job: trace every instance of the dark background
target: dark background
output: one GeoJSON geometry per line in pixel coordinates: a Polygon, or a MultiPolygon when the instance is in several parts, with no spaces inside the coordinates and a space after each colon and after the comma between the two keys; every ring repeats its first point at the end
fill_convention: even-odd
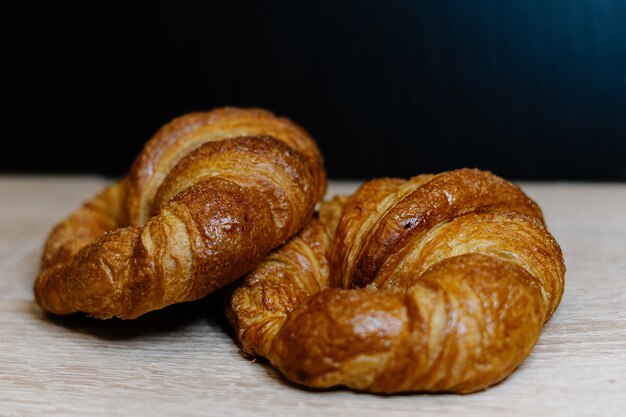
{"type": "Polygon", "coordinates": [[[36,84],[34,99],[47,117],[30,120],[44,126],[47,133],[17,141],[18,152],[3,156],[3,172],[93,173],[119,177],[124,174],[142,145],[162,124],[183,113],[227,105],[264,107],[298,121],[318,140],[332,178],[368,178],[376,176],[406,176],[467,166],[481,168],[514,179],[626,180],[626,0],[529,0],[431,1],[340,0],[334,1],[221,1],[121,2],[89,1],[51,5],[33,15],[31,25],[37,28],[32,69],[36,84]]]}

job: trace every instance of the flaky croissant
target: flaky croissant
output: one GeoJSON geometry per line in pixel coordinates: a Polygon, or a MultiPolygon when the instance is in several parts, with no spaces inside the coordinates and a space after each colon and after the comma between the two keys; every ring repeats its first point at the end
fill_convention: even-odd
{"type": "Polygon", "coordinates": [[[463,169],[435,175],[420,175],[407,181],[396,179],[374,180],[363,185],[347,202],[336,199],[323,205],[318,220],[313,220],[284,246],[276,250],[243,279],[232,284],[226,296],[226,311],[246,354],[264,356],[290,380],[313,387],[347,386],[353,389],[381,393],[413,391],[443,391],[467,393],[483,389],[504,379],[524,360],[536,342],[544,323],[558,307],[563,291],[565,268],[560,248],[545,227],[539,207],[515,185],[484,171],[463,169]]]}
{"type": "Polygon", "coordinates": [[[171,304],[200,298],[249,271],[271,250],[285,242],[308,221],[325,190],[326,178],[321,155],[313,139],[300,127],[289,120],[259,109],[222,108],[206,113],[193,113],[174,120],[159,130],[139,154],[127,176],[101,193],[54,228],[45,245],[41,270],[34,287],[36,300],[42,308],[57,315],[81,311],[100,318],[113,317],[132,318],[171,304]]]}

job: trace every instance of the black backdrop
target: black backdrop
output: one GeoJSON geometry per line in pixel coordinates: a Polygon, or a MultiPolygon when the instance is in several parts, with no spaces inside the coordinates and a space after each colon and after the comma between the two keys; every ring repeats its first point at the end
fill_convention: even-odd
{"type": "Polygon", "coordinates": [[[51,116],[46,122],[46,135],[17,142],[22,151],[4,156],[3,172],[81,172],[122,176],[143,144],[160,125],[185,112],[227,105],[264,107],[296,120],[314,135],[323,150],[331,178],[367,178],[375,176],[406,176],[467,166],[488,169],[512,179],[626,180],[626,0],[526,0],[434,1],[338,0],[334,1],[105,2],[87,1],[51,6],[37,14],[39,29],[36,75],[43,80],[36,102],[51,116]]]}

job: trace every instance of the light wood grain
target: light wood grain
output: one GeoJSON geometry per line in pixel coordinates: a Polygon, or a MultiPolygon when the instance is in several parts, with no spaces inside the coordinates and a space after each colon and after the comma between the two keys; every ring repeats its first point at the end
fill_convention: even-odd
{"type": "MultiPolygon", "coordinates": [[[[564,250],[567,267],[565,296],[559,310],[545,327],[538,345],[520,368],[506,381],[484,392],[465,396],[419,394],[385,397],[339,390],[324,392],[308,391],[288,384],[267,365],[242,358],[221,313],[218,294],[197,302],[174,306],[133,321],[98,321],[79,316],[60,318],[45,315],[33,301],[32,286],[38,268],[42,244],[51,227],[106,183],[98,178],[58,177],[0,177],[0,416],[171,415],[190,416],[209,415],[272,416],[276,415],[331,416],[455,415],[560,416],[617,416],[626,414],[626,184],[525,183],[521,186],[542,206],[549,226],[564,250]]],[[[329,193],[349,193],[357,183],[332,183],[329,193]]]]}

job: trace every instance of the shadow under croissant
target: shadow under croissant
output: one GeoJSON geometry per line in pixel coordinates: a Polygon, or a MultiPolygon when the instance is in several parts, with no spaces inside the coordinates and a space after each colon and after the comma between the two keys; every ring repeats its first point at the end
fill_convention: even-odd
{"type": "MultiPolygon", "coordinates": [[[[358,390],[341,385],[325,388],[312,387],[294,382],[286,378],[282,373],[272,366],[270,362],[265,358],[261,357],[247,357],[241,353],[242,359],[254,365],[259,365],[263,367],[268,377],[280,384],[287,387],[310,393],[319,393],[350,392],[356,395],[364,395],[380,397],[405,397],[418,395],[425,396],[440,396],[479,395],[487,391],[491,391],[510,378],[515,372],[498,382],[482,390],[469,393],[437,392],[419,391],[410,391],[391,393],[376,393],[365,390],[358,390]]],[[[232,335],[234,341],[241,347],[237,340],[236,336],[232,335]]],[[[524,367],[524,362],[517,368],[519,369],[524,367]]]]}
{"type": "MultiPolygon", "coordinates": [[[[58,326],[77,332],[94,336],[98,338],[112,341],[119,340],[129,340],[135,338],[168,333],[184,327],[204,318],[215,326],[224,327],[220,324],[221,306],[218,294],[214,293],[204,298],[194,301],[171,305],[159,310],[148,313],[132,320],[126,320],[115,318],[104,320],[97,320],[83,313],[78,313],[65,316],[60,316],[49,313],[45,313],[42,317],[58,326]]],[[[32,313],[40,315],[40,310],[32,313]]]]}
{"type": "MultiPolygon", "coordinates": [[[[382,397],[420,395],[447,395],[451,393],[439,392],[439,393],[412,391],[391,394],[377,393],[352,389],[341,385],[327,388],[316,388],[296,383],[288,379],[265,358],[261,357],[250,357],[243,355],[240,343],[232,327],[229,323],[222,309],[223,297],[222,291],[218,291],[206,297],[195,301],[177,304],[146,314],[134,320],[124,320],[116,318],[105,320],[96,320],[82,313],[60,316],[49,313],[42,315],[40,309],[33,309],[31,314],[39,316],[54,324],[78,333],[87,334],[104,340],[115,341],[130,340],[136,338],[168,333],[186,326],[199,320],[204,320],[209,327],[219,329],[229,336],[238,348],[241,355],[241,360],[248,362],[250,366],[261,366],[269,378],[286,387],[310,393],[335,392],[350,392],[354,394],[364,394],[382,397]]],[[[492,389],[507,380],[510,376],[490,387],[492,389]]],[[[517,369],[525,367],[525,360],[517,369]]],[[[472,393],[479,394],[485,390],[472,393]]]]}

